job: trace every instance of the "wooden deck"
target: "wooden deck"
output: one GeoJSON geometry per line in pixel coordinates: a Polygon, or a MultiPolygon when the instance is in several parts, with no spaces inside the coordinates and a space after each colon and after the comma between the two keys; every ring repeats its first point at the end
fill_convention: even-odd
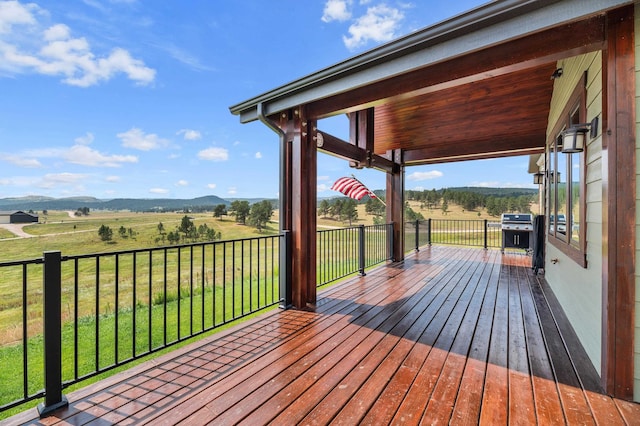
{"type": "Polygon", "coordinates": [[[531,273],[529,256],[481,250],[433,246],[407,258],[403,263],[385,266],[322,292],[315,311],[277,310],[68,395],[70,406],[45,419],[37,419],[34,409],[9,419],[8,424],[225,424],[385,424],[390,423],[517,424],[640,424],[640,406],[601,395],[597,376],[570,330],[549,289],[531,273]]]}

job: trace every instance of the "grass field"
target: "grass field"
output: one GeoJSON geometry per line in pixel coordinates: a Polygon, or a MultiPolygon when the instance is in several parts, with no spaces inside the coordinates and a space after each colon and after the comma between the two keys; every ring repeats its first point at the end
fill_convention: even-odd
{"type": "MultiPolygon", "coordinates": [[[[42,218],[44,223],[25,226],[23,230],[35,237],[29,238],[0,239],[0,262],[41,258],[44,251],[60,251],[63,256],[81,255],[157,247],[168,244],[159,240],[158,224],[162,223],[166,232],[171,231],[179,225],[185,213],[92,212],[89,216],[78,217],[63,211],[52,211],[42,218]],[[97,232],[101,225],[109,226],[114,232],[113,241],[107,242],[101,240],[97,232]],[[134,236],[121,237],[117,231],[121,227],[133,230],[134,236]]],[[[22,284],[24,273],[20,267],[3,268],[0,275],[0,291],[3,295],[0,302],[0,344],[15,341],[22,318],[23,289],[22,284]]],[[[205,224],[221,234],[223,240],[257,237],[277,233],[277,210],[270,227],[261,233],[252,227],[238,224],[229,216],[220,221],[209,214],[189,214],[195,225],[205,224]]],[[[32,265],[27,268],[28,282],[27,302],[29,306],[29,326],[35,330],[41,329],[39,320],[41,316],[41,265],[32,265]]],[[[410,206],[426,218],[457,220],[463,219],[470,220],[488,219],[494,221],[499,219],[488,216],[483,212],[466,212],[452,204],[447,215],[443,215],[441,210],[421,209],[419,203],[409,202],[410,206]]],[[[318,220],[318,229],[342,228],[350,224],[320,216],[318,220]]],[[[79,274],[87,276],[87,283],[94,279],[96,264],[84,261],[80,266],[79,274]]],[[[359,205],[358,220],[352,225],[372,225],[374,217],[364,212],[364,205],[359,205]]],[[[106,269],[103,263],[102,282],[113,281],[113,277],[104,274],[106,269]]],[[[73,272],[63,269],[63,281],[68,281],[73,272]]],[[[165,261],[155,258],[153,268],[157,269],[165,261]]],[[[90,295],[91,288],[82,285],[82,279],[80,289],[90,295]]],[[[169,280],[173,280],[172,272],[176,261],[171,261],[169,280]]],[[[131,260],[124,258],[125,270],[131,260]]],[[[132,278],[124,276],[119,278],[124,282],[132,278]]],[[[72,291],[66,290],[67,297],[72,291]]]]}
{"type": "MultiPolygon", "coordinates": [[[[189,335],[193,327],[185,325],[196,319],[196,332],[202,328],[202,323],[211,324],[215,314],[236,318],[235,312],[216,313],[201,309],[215,300],[231,300],[243,311],[249,308],[251,296],[245,297],[241,285],[245,280],[244,257],[264,257],[263,276],[277,276],[277,264],[267,267],[268,249],[249,249],[249,254],[236,255],[243,267],[236,283],[239,265],[211,266],[197,259],[213,258],[213,252],[194,252],[169,249],[169,257],[150,256],[148,260],[137,260],[131,255],[101,257],[98,274],[95,258],[77,262],[74,271],[71,261],[63,266],[63,316],[66,320],[63,329],[65,360],[75,359],[73,353],[69,353],[74,334],[73,311],[78,309],[78,338],[81,356],[76,360],[80,376],[133,354],[133,341],[138,341],[136,353],[156,348],[164,326],[148,333],[148,317],[156,324],[167,319],[170,341],[178,339],[178,328],[181,336],[189,335]],[[100,355],[96,354],[96,322],[100,322],[100,355]],[[232,281],[230,288],[224,281],[218,286],[212,280],[215,274],[232,281]],[[71,281],[78,275],[78,307],[74,301],[75,291],[71,281]],[[122,342],[115,333],[116,324],[124,335],[134,336],[122,342]],[[122,274],[116,281],[115,262],[124,271],[138,271],[122,274]],[[135,282],[143,283],[148,279],[150,283],[133,292],[135,282]],[[116,297],[113,285],[117,280],[120,294],[116,297]],[[185,272],[180,269],[181,265],[192,265],[185,272]],[[114,347],[119,347],[120,355],[114,353],[114,347]],[[99,290],[100,303],[95,302],[99,290]],[[169,292],[164,286],[171,282],[169,292]],[[166,306],[166,314],[160,308],[166,306]]],[[[8,231],[0,229],[0,262],[41,258],[44,251],[59,250],[65,256],[70,256],[158,247],[168,243],[159,241],[158,223],[163,223],[166,233],[178,227],[185,213],[92,212],[89,216],[76,217],[66,212],[50,211],[42,223],[25,226],[22,230],[34,236],[30,238],[17,238],[8,231]],[[114,232],[113,242],[103,242],[97,233],[101,225],[109,226],[114,232]],[[121,227],[134,230],[134,236],[121,237],[117,231],[121,227]]],[[[10,383],[0,391],[0,405],[20,397],[22,390],[22,355],[23,293],[22,284],[23,270],[20,266],[0,269],[0,343],[1,383],[10,383]]],[[[42,265],[29,265],[27,269],[27,306],[29,369],[29,391],[34,392],[42,387],[42,265]]],[[[209,214],[189,214],[196,226],[204,224],[222,234],[222,240],[260,237],[277,233],[277,210],[270,227],[261,234],[253,227],[238,224],[229,216],[220,221],[209,214]]],[[[452,204],[446,216],[439,209],[421,209],[419,203],[409,202],[410,206],[426,218],[458,220],[500,220],[483,212],[466,212],[452,204]]],[[[350,224],[328,218],[318,217],[318,229],[344,228],[350,224]]],[[[366,214],[362,204],[358,209],[358,220],[351,225],[372,225],[374,217],[366,214]]],[[[231,254],[219,245],[215,257],[222,258],[231,254]]],[[[318,278],[335,272],[318,268],[318,278]]],[[[250,281],[259,274],[249,266],[250,281]]],[[[65,378],[71,378],[73,374],[66,365],[65,378]]],[[[11,410],[0,415],[4,417],[16,410],[11,410]]]]}

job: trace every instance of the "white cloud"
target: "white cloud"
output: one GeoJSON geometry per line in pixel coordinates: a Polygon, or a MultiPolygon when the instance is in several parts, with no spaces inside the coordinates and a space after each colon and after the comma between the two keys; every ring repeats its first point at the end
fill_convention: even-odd
{"type": "Polygon", "coordinates": [[[237,193],[237,188],[235,187],[229,187],[227,192],[229,196],[230,195],[236,195],[237,193]]]}
{"type": "Polygon", "coordinates": [[[185,65],[197,71],[215,71],[215,68],[205,65],[200,61],[200,59],[189,52],[173,44],[165,44],[163,45],[158,45],[159,48],[165,51],[172,57],[176,60],[185,65]]]}
{"type": "Polygon", "coordinates": [[[262,157],[262,156],[261,152],[256,152],[255,154],[255,158],[257,159],[261,159],[262,157]]]}
{"type": "Polygon", "coordinates": [[[324,192],[329,190],[330,188],[330,186],[326,184],[321,184],[317,185],[317,192],[324,192]]]}
{"type": "Polygon", "coordinates": [[[52,188],[56,187],[60,185],[75,185],[86,180],[87,175],[83,174],[70,173],[66,172],[64,173],[52,174],[48,174],[44,175],[39,185],[40,187],[45,188],[52,188]]]}
{"type": "Polygon", "coordinates": [[[180,180],[175,184],[178,186],[180,186],[185,187],[189,185],[189,182],[185,180],[180,180]]]}
{"type": "Polygon", "coordinates": [[[202,137],[200,132],[196,130],[188,129],[182,129],[176,133],[178,134],[176,135],[182,135],[185,141],[186,140],[198,140],[202,137]]]}
{"type": "Polygon", "coordinates": [[[351,18],[351,14],[350,9],[352,5],[352,0],[327,0],[324,7],[323,14],[321,20],[325,22],[338,21],[345,21],[351,18]]]}
{"type": "Polygon", "coordinates": [[[380,5],[369,7],[366,14],[358,18],[355,23],[350,26],[348,30],[350,36],[343,36],[343,40],[346,47],[350,49],[354,49],[364,45],[369,41],[382,42],[388,41],[396,37],[395,31],[399,28],[401,22],[404,18],[404,14],[398,9],[392,8],[380,3],[380,5]]]}
{"type": "Polygon", "coordinates": [[[16,1],[4,1],[0,3],[0,34],[9,33],[14,25],[30,25],[35,24],[36,21],[32,12],[38,12],[38,5],[32,4],[22,5],[16,1]]]}
{"type": "Polygon", "coordinates": [[[224,148],[215,147],[211,147],[201,151],[197,153],[198,158],[203,160],[214,161],[218,162],[221,161],[227,161],[229,157],[228,150],[224,148]]]}
{"type": "Polygon", "coordinates": [[[86,5],[94,8],[98,10],[103,13],[108,13],[109,9],[96,0],[82,0],[82,2],[86,5]]]}
{"type": "Polygon", "coordinates": [[[68,148],[50,148],[29,150],[19,154],[8,154],[0,153],[0,160],[8,162],[21,167],[28,167],[33,168],[42,166],[40,159],[47,158],[57,158],[62,159],[70,163],[94,167],[119,167],[124,163],[138,163],[138,157],[131,155],[108,155],[100,152],[87,146],[94,137],[90,134],[86,136],[75,139],[78,143],[68,148]]]}
{"type": "Polygon", "coordinates": [[[207,188],[210,189],[215,189],[217,185],[214,183],[209,183],[208,185],[207,183],[207,188]]]}
{"type": "Polygon", "coordinates": [[[324,176],[318,176],[317,179],[319,181],[329,181],[330,177],[328,176],[322,175],[324,176]]]}
{"type": "Polygon", "coordinates": [[[500,183],[497,181],[474,181],[476,182],[472,182],[469,186],[478,187],[499,187],[500,183]]]}
{"type": "Polygon", "coordinates": [[[421,181],[439,178],[443,176],[444,175],[442,172],[435,170],[431,171],[425,172],[415,172],[408,175],[407,179],[411,181],[421,181]]]}
{"type": "Polygon", "coordinates": [[[85,145],[74,145],[63,154],[63,158],[70,163],[88,166],[101,167],[120,167],[124,163],[138,163],[138,157],[131,155],[105,155],[85,145]]]}
{"type": "Polygon", "coordinates": [[[13,164],[20,167],[33,168],[37,168],[43,166],[38,159],[34,158],[30,158],[18,155],[0,153],[0,160],[13,164]]]}
{"type": "Polygon", "coordinates": [[[476,181],[469,184],[468,186],[478,187],[499,188],[534,188],[538,186],[531,183],[532,182],[524,183],[511,182],[489,181],[484,181],[480,182],[476,181]]]}
{"type": "Polygon", "coordinates": [[[108,182],[113,183],[118,182],[122,179],[118,176],[112,175],[113,176],[108,176],[105,180],[108,182]]]}
{"type": "Polygon", "coordinates": [[[146,66],[142,60],[133,58],[127,50],[116,46],[107,54],[98,55],[92,51],[88,41],[83,37],[72,37],[72,31],[67,25],[58,23],[44,29],[37,20],[35,14],[46,14],[34,4],[24,5],[14,1],[0,2],[0,34],[6,34],[0,43],[0,71],[10,75],[32,72],[40,74],[61,77],[63,82],[69,85],[81,87],[88,87],[113,78],[121,73],[142,86],[154,82],[156,71],[146,66]]]}
{"type": "Polygon", "coordinates": [[[169,193],[169,190],[162,188],[152,188],[148,191],[151,193],[156,194],[165,194],[169,193]]]}
{"type": "Polygon", "coordinates": [[[92,143],[94,139],[94,135],[92,133],[88,132],[83,136],[77,137],[74,141],[78,144],[84,145],[88,145],[92,143]]]}
{"type": "Polygon", "coordinates": [[[116,136],[122,140],[122,146],[143,151],[148,151],[160,148],[168,145],[169,141],[161,138],[155,134],[145,134],[141,129],[133,128],[125,132],[119,133],[116,136]]]}

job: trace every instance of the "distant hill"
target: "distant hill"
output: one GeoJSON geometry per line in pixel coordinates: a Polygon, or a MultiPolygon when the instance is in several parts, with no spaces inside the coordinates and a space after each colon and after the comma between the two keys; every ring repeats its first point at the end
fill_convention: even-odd
{"type": "MultiPolygon", "coordinates": [[[[467,192],[475,193],[487,196],[504,197],[516,197],[524,195],[528,196],[538,194],[538,189],[534,188],[503,188],[481,187],[448,187],[446,188],[436,189],[436,192],[441,193],[444,191],[467,192]]],[[[384,198],[386,194],[386,190],[382,189],[377,189],[372,191],[379,197],[384,198]]],[[[405,193],[420,193],[432,190],[411,190],[407,189],[405,193]]],[[[325,197],[326,199],[339,198],[343,196],[338,194],[325,197]]]]}
{"type": "Polygon", "coordinates": [[[33,196],[14,198],[6,198],[0,199],[0,210],[32,210],[36,211],[49,210],[76,210],[80,208],[87,207],[92,210],[119,210],[142,211],[164,211],[183,210],[187,208],[198,208],[222,204],[229,206],[231,202],[214,195],[210,195],[191,199],[144,199],[122,198],[107,200],[101,200],[94,197],[79,197],[57,198],[38,196],[33,196]]]}
{"type": "MultiPolygon", "coordinates": [[[[277,204],[278,200],[271,198],[240,198],[224,199],[214,195],[210,195],[191,199],[171,199],[165,198],[151,199],[119,198],[108,200],[103,200],[90,196],[58,198],[36,195],[32,196],[4,198],[0,199],[0,210],[6,211],[17,210],[32,211],[53,210],[76,210],[80,208],[87,207],[92,210],[119,210],[142,211],[171,211],[215,206],[221,204],[230,206],[231,202],[237,200],[247,201],[251,204],[267,199],[277,204]]],[[[473,192],[486,196],[503,197],[518,197],[524,195],[531,196],[538,193],[538,189],[526,188],[497,188],[475,187],[455,187],[436,190],[440,193],[444,190],[450,191],[473,192]]],[[[384,199],[386,190],[379,189],[372,191],[378,196],[384,199]]],[[[416,193],[424,191],[407,190],[407,196],[416,193]]],[[[341,198],[341,194],[326,198],[341,198]]],[[[365,202],[368,196],[361,201],[365,202]]]]}
{"type": "Polygon", "coordinates": [[[502,188],[480,187],[455,187],[453,188],[443,188],[449,191],[466,192],[470,192],[477,193],[482,195],[498,197],[516,197],[526,195],[528,196],[538,194],[538,188],[502,188]]]}

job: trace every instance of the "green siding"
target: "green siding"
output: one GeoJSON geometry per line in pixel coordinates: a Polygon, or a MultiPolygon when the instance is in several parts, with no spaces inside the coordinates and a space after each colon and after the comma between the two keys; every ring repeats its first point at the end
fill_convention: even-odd
{"type": "MultiPolygon", "coordinates": [[[[587,202],[586,215],[587,268],[583,268],[565,255],[552,245],[547,244],[545,272],[546,278],[560,302],[594,366],[599,373],[601,369],[602,263],[602,146],[601,128],[598,136],[588,142],[585,153],[586,163],[587,202]],[[552,263],[551,259],[558,259],[557,265],[552,263]]],[[[587,70],[587,122],[596,116],[602,117],[602,52],[595,52],[558,61],[558,67],[563,67],[564,73],[561,78],[554,81],[554,87],[549,118],[548,137],[560,114],[574,89],[587,70]]]]}

